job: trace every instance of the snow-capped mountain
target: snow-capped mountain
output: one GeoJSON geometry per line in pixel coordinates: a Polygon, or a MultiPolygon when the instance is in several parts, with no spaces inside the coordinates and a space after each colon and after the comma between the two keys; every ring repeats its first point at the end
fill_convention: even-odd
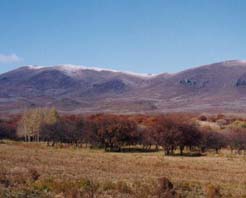
{"type": "Polygon", "coordinates": [[[0,112],[11,112],[21,111],[29,107],[48,106],[55,106],[61,111],[82,113],[85,112],[99,112],[103,111],[116,112],[145,112],[168,111],[208,111],[245,112],[244,108],[246,99],[246,61],[232,60],[203,66],[190,69],[174,74],[167,74],[165,73],[156,75],[142,74],[138,74],[130,72],[123,72],[109,69],[71,65],[60,65],[47,67],[41,66],[25,66],[0,75],[0,112]]]}

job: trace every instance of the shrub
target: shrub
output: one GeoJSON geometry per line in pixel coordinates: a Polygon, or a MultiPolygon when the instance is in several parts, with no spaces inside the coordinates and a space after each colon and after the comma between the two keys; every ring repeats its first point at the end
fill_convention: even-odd
{"type": "Polygon", "coordinates": [[[96,193],[97,192],[99,188],[99,184],[91,180],[87,179],[80,181],[80,186],[82,189],[82,193],[86,195],[90,198],[94,198],[96,193]]]}
{"type": "Polygon", "coordinates": [[[175,192],[173,184],[170,181],[170,180],[165,177],[162,177],[158,179],[157,194],[159,198],[173,198],[177,197],[177,193],[175,192]]]}
{"type": "Polygon", "coordinates": [[[39,179],[40,175],[36,169],[32,168],[33,169],[29,169],[29,172],[33,181],[35,181],[39,179]]]}
{"type": "Polygon", "coordinates": [[[105,181],[102,185],[103,191],[108,191],[117,189],[116,188],[116,184],[111,181],[105,181]]]}
{"type": "Polygon", "coordinates": [[[116,183],[116,189],[120,192],[125,194],[129,194],[132,193],[132,189],[131,188],[127,183],[123,181],[120,181],[116,183]]]}
{"type": "Polygon", "coordinates": [[[207,117],[204,115],[200,115],[202,116],[199,116],[198,120],[203,121],[207,121],[207,117]]]}
{"type": "Polygon", "coordinates": [[[211,184],[209,184],[206,189],[207,194],[207,198],[218,198],[222,197],[220,193],[220,189],[219,186],[215,186],[211,184]]]}

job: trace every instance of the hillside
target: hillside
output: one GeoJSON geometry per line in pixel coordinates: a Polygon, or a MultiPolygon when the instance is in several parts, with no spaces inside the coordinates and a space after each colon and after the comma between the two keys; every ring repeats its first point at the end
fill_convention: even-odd
{"type": "Polygon", "coordinates": [[[29,66],[25,66],[0,75],[0,112],[19,112],[31,107],[48,106],[56,106],[61,112],[76,113],[101,112],[130,113],[153,112],[185,111],[192,112],[223,112],[244,113],[246,110],[245,105],[246,97],[246,61],[233,60],[197,67],[173,74],[143,75],[106,69],[84,67],[69,65],[62,65],[49,67],[29,66]]]}

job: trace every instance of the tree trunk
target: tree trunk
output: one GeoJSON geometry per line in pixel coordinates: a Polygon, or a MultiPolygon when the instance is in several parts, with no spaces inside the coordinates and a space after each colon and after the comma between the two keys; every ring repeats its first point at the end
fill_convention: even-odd
{"type": "Polygon", "coordinates": [[[184,148],[183,146],[180,146],[180,154],[182,157],[184,148]]]}
{"type": "Polygon", "coordinates": [[[165,151],[165,153],[167,156],[170,155],[170,151],[169,148],[166,148],[165,151]]]}

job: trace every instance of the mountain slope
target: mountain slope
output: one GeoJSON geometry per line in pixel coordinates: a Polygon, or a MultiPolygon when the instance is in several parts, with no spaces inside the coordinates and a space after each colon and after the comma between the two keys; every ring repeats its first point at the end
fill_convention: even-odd
{"type": "Polygon", "coordinates": [[[246,62],[235,60],[211,64],[190,69],[174,74],[146,75],[139,75],[126,72],[126,73],[117,71],[97,68],[90,68],[68,65],[64,65],[49,67],[44,67],[26,66],[0,75],[0,112],[14,112],[23,111],[25,108],[43,106],[55,106],[60,110],[66,112],[80,113],[87,112],[113,112],[130,113],[135,112],[200,111],[241,112],[246,112],[246,98],[246,62]]]}

